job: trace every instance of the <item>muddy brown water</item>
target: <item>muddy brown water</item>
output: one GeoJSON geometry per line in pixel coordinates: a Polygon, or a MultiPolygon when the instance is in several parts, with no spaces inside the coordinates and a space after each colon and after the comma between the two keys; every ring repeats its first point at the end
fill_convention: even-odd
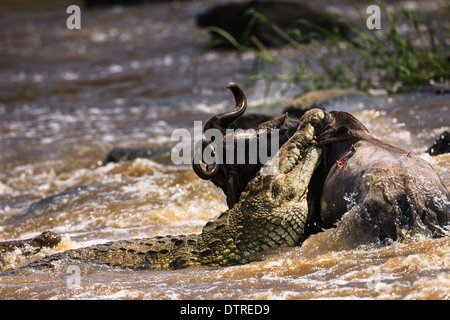
{"type": "MultiPolygon", "coordinates": [[[[251,87],[246,78],[252,70],[253,55],[210,50],[207,35],[195,27],[194,16],[212,4],[207,1],[162,3],[132,7],[116,7],[82,12],[82,30],[67,30],[66,25],[68,3],[57,1],[40,1],[40,6],[27,0],[16,2],[2,2],[0,13],[0,240],[28,238],[48,229],[65,236],[59,247],[46,253],[113,240],[197,232],[208,221],[227,208],[221,192],[196,176],[189,165],[174,165],[167,154],[153,158],[101,165],[108,150],[115,146],[164,148],[172,146],[171,135],[176,128],[192,129],[194,120],[207,120],[211,115],[233,108],[232,98],[224,86],[230,81],[235,81],[247,89],[252,112],[259,103],[289,99],[276,94],[276,84],[270,99],[264,99],[264,84],[251,87]]],[[[176,271],[134,271],[84,265],[79,267],[79,282],[73,283],[69,267],[52,271],[32,272],[26,269],[0,277],[0,299],[313,299],[317,298],[420,299],[450,299],[450,239],[417,239],[411,243],[361,244],[350,236],[344,219],[340,225],[312,236],[300,247],[276,250],[260,256],[251,264],[224,268],[192,268],[176,271]]],[[[362,121],[375,136],[424,158],[435,168],[446,186],[450,187],[449,154],[432,157],[424,152],[442,131],[450,129],[450,96],[419,90],[411,93],[352,98],[333,102],[328,109],[349,111],[362,121]]],[[[14,268],[29,261],[17,252],[13,252],[0,261],[2,269],[14,268]]],[[[275,114],[282,110],[266,109],[275,114]]]]}

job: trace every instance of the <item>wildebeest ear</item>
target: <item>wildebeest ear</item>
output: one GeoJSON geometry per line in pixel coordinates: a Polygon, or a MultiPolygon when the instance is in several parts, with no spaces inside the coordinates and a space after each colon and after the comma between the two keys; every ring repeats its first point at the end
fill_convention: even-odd
{"type": "Polygon", "coordinates": [[[269,129],[280,129],[285,122],[286,119],[288,115],[288,113],[285,113],[285,114],[279,117],[262,123],[258,125],[255,129],[258,131],[258,130],[269,129]]]}
{"type": "Polygon", "coordinates": [[[369,133],[369,131],[359,120],[349,113],[345,112],[335,111],[331,111],[330,114],[333,118],[334,122],[333,126],[336,128],[344,127],[354,132],[358,131],[362,132],[369,133]]]}

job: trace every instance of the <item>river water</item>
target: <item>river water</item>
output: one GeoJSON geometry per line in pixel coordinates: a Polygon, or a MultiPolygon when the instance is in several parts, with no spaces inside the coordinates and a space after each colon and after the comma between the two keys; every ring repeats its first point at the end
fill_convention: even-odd
{"type": "MultiPolygon", "coordinates": [[[[246,78],[252,71],[253,55],[214,50],[208,47],[208,35],[195,27],[194,16],[212,5],[209,1],[170,2],[82,11],[81,30],[68,30],[66,8],[77,1],[23,1],[4,1],[0,5],[0,241],[27,238],[48,230],[63,234],[64,240],[58,247],[46,253],[115,240],[199,232],[205,223],[226,209],[225,199],[219,190],[196,176],[189,165],[174,165],[168,152],[153,158],[103,165],[103,160],[110,149],[117,146],[166,148],[174,145],[170,135],[177,128],[192,130],[195,120],[206,120],[216,113],[232,109],[234,105],[231,94],[224,86],[233,80],[247,90],[251,111],[258,111],[256,105],[287,100],[290,95],[279,95],[275,84],[269,99],[264,97],[264,84],[251,85],[246,78]]],[[[419,299],[450,299],[450,239],[418,239],[410,243],[401,243],[361,245],[349,239],[344,228],[338,226],[310,237],[301,247],[282,249],[267,253],[248,265],[223,268],[192,268],[176,271],[134,271],[81,266],[79,282],[73,285],[68,269],[37,272],[26,270],[0,277],[0,299],[314,299],[318,298],[419,299]]],[[[392,95],[360,96],[333,102],[327,109],[349,111],[362,121],[375,136],[424,158],[435,168],[446,186],[450,189],[449,154],[432,157],[424,152],[442,132],[450,129],[450,95],[417,90],[411,93],[392,95]]],[[[29,261],[14,251],[1,262],[1,269],[13,268],[29,261]]],[[[265,108],[264,112],[279,114],[282,110],[265,108]]]]}

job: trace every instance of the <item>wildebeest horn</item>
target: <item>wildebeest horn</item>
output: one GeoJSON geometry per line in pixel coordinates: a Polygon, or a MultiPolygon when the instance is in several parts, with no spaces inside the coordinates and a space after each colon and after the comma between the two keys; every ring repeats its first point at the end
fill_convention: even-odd
{"type": "Polygon", "coordinates": [[[230,82],[226,87],[231,90],[235,99],[236,105],[236,109],[233,111],[219,114],[213,117],[207,121],[203,128],[204,132],[211,128],[215,128],[219,130],[225,135],[227,129],[229,125],[243,115],[246,110],[247,106],[247,100],[245,95],[241,88],[234,83],[235,82],[230,82]]]}
{"type": "MultiPolygon", "coordinates": [[[[231,81],[227,86],[233,94],[236,103],[236,107],[234,111],[218,114],[207,121],[203,128],[203,133],[212,128],[218,129],[224,135],[226,134],[226,130],[230,124],[243,115],[247,107],[247,100],[245,95],[241,88],[231,81]]],[[[200,163],[196,163],[198,159],[202,162],[201,155],[199,159],[195,156],[193,159],[192,164],[194,172],[201,178],[205,180],[208,180],[212,178],[218,173],[220,166],[218,163],[209,164],[203,169],[200,163]]],[[[207,147],[214,144],[210,141],[202,140],[201,153],[207,147]]]]}

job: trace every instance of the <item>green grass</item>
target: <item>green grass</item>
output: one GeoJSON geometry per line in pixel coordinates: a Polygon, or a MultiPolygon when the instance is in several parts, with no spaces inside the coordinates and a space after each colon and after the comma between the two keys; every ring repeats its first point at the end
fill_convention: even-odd
{"type": "MultiPolygon", "coordinates": [[[[258,21],[267,24],[287,41],[288,47],[298,53],[293,57],[283,57],[279,50],[268,49],[256,37],[249,35],[239,42],[225,31],[214,26],[209,29],[231,44],[240,52],[254,51],[256,58],[250,80],[265,80],[268,90],[274,81],[281,81],[286,89],[295,84],[305,91],[330,88],[351,88],[366,92],[372,89],[382,89],[392,93],[444,82],[450,80],[450,53],[447,42],[450,37],[450,24],[447,20],[439,26],[439,30],[434,30],[430,22],[418,14],[403,10],[394,17],[386,9],[382,2],[377,2],[381,10],[381,30],[370,30],[366,28],[358,28],[344,18],[340,18],[351,29],[351,36],[345,36],[337,30],[328,31],[304,21],[299,22],[314,27],[317,33],[325,34],[328,40],[324,42],[313,41],[305,44],[300,30],[296,29],[284,31],[279,28],[265,16],[251,9],[247,12],[252,18],[248,30],[258,21]],[[411,35],[401,34],[398,26],[402,23],[408,25],[408,30],[413,31],[411,35]]],[[[361,24],[365,26],[367,14],[360,12],[361,24]]],[[[450,6],[447,4],[447,12],[450,17],[450,6]]]]}

